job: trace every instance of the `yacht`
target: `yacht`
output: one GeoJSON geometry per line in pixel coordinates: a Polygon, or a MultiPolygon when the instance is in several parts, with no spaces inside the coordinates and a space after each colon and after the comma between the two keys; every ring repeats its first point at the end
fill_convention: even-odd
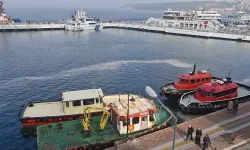
{"type": "Polygon", "coordinates": [[[4,11],[3,5],[3,1],[0,1],[0,24],[3,23],[9,22],[8,21],[8,19],[4,11]]]}
{"type": "Polygon", "coordinates": [[[71,19],[67,20],[67,22],[65,26],[65,30],[74,31],[91,30],[99,30],[100,26],[101,25],[97,23],[93,17],[88,17],[86,12],[85,12],[81,10],[79,11],[75,11],[75,15],[73,15],[71,19]]]}
{"type": "Polygon", "coordinates": [[[177,28],[185,29],[200,30],[209,30],[207,31],[213,30],[217,31],[218,30],[225,27],[221,22],[221,15],[219,14],[215,11],[206,11],[202,10],[189,12],[172,10],[173,9],[168,9],[168,10],[164,12],[164,14],[162,18],[154,19],[156,18],[150,18],[145,22],[147,25],[164,27],[177,28]]]}

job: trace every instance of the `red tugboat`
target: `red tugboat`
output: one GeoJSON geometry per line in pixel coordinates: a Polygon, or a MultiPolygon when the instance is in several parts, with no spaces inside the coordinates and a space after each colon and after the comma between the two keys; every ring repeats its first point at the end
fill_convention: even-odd
{"type": "Polygon", "coordinates": [[[160,91],[160,95],[161,95],[163,99],[173,97],[180,98],[184,93],[195,90],[199,87],[198,86],[202,85],[206,83],[210,83],[213,77],[211,73],[207,71],[199,71],[195,72],[196,68],[196,64],[194,64],[194,67],[192,72],[190,73],[186,73],[178,76],[179,80],[172,83],[167,83],[162,86],[160,91]]]}
{"type": "Polygon", "coordinates": [[[239,83],[233,82],[230,77],[225,78],[227,79],[218,79],[210,83],[206,83],[206,84],[200,86],[197,90],[198,91],[192,91],[184,94],[181,98],[179,102],[179,105],[182,110],[182,111],[186,112],[195,113],[207,113],[215,111],[220,110],[227,107],[229,101],[235,101],[238,103],[242,103],[250,100],[250,87],[239,83]]]}

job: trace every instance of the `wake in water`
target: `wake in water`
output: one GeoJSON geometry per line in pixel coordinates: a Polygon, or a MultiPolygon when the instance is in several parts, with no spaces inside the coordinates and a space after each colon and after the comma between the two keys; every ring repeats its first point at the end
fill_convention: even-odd
{"type": "Polygon", "coordinates": [[[86,66],[79,68],[62,71],[57,73],[49,74],[44,76],[40,76],[22,77],[10,80],[4,81],[5,82],[1,84],[1,87],[5,86],[3,85],[7,85],[14,82],[19,82],[25,80],[49,80],[56,79],[64,77],[68,77],[86,73],[88,72],[95,71],[114,70],[119,68],[125,65],[132,64],[169,64],[176,67],[187,68],[194,66],[191,64],[186,63],[176,59],[166,59],[162,60],[134,60],[116,61],[103,63],[86,66]]]}

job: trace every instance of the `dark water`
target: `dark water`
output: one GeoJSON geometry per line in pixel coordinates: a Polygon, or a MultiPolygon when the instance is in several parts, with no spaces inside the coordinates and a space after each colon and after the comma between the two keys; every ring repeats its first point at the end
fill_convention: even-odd
{"type": "MultiPolygon", "coordinates": [[[[165,82],[169,82],[175,80],[178,74],[192,70],[192,64],[196,62],[198,69],[209,69],[215,76],[225,76],[232,68],[232,79],[248,84],[250,80],[250,71],[249,67],[250,59],[250,44],[230,41],[212,40],[167,35],[134,31],[113,29],[106,29],[99,32],[77,32],[55,31],[30,32],[0,33],[0,115],[0,149],[35,149],[36,139],[31,138],[23,139],[20,133],[21,125],[18,120],[18,116],[19,108],[24,102],[34,100],[53,100],[60,99],[60,91],[78,90],[96,87],[102,88],[105,93],[122,93],[129,92],[145,94],[145,86],[149,85],[158,92],[161,85],[165,82]]],[[[181,112],[175,111],[180,116],[181,112]]]]}

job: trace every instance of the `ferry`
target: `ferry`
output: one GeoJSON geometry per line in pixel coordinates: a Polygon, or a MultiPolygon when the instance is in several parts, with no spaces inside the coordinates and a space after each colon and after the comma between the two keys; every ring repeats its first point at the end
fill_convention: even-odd
{"type": "Polygon", "coordinates": [[[65,27],[65,30],[74,31],[91,30],[99,30],[100,26],[101,25],[97,23],[93,17],[88,17],[86,12],[85,12],[81,10],[79,11],[75,11],[75,15],[73,15],[71,19],[67,20],[65,27]]]}
{"type": "Polygon", "coordinates": [[[195,90],[201,85],[206,83],[210,83],[212,80],[213,76],[210,72],[205,70],[196,72],[196,64],[194,64],[194,67],[192,72],[179,75],[177,81],[170,83],[166,83],[162,86],[160,90],[160,94],[162,99],[173,98],[180,98],[184,93],[195,90]]]}
{"type": "Polygon", "coordinates": [[[198,114],[208,113],[226,108],[228,106],[228,102],[230,101],[234,101],[237,103],[243,103],[250,100],[250,87],[239,83],[233,82],[230,77],[224,78],[226,79],[218,78],[211,83],[207,83],[203,85],[199,86],[199,88],[195,91],[193,91],[183,94],[179,102],[179,105],[182,110],[182,111],[190,113],[200,113],[198,114]]]}
{"type": "Polygon", "coordinates": [[[5,23],[9,22],[8,21],[8,19],[5,12],[4,11],[3,5],[3,1],[0,1],[0,24],[5,23]]]}
{"type": "Polygon", "coordinates": [[[219,14],[215,11],[209,11],[201,10],[189,12],[179,11],[168,9],[169,10],[165,11],[163,17],[158,19],[153,18],[149,18],[145,23],[146,25],[172,28],[187,29],[195,30],[210,31],[217,31],[226,27],[222,24],[221,19],[221,15],[219,14]]]}
{"type": "Polygon", "coordinates": [[[233,13],[223,19],[223,22],[227,25],[238,25],[236,26],[241,27],[245,25],[250,25],[250,15],[245,12],[241,11],[238,12],[234,13],[233,13]]]}
{"type": "Polygon", "coordinates": [[[53,146],[53,149],[65,149],[69,150],[82,149],[103,149],[114,145],[114,141],[127,139],[129,137],[138,137],[164,128],[169,126],[170,121],[172,117],[170,114],[163,106],[157,105],[151,100],[134,94],[124,94],[122,95],[118,95],[104,96],[102,100],[103,100],[103,107],[95,107],[89,106],[82,110],[82,114],[86,117],[82,119],[64,122],[47,125],[42,125],[37,127],[37,150],[44,150],[49,149],[53,146]],[[93,110],[103,110],[103,116],[92,116],[89,112],[93,110]]]}

